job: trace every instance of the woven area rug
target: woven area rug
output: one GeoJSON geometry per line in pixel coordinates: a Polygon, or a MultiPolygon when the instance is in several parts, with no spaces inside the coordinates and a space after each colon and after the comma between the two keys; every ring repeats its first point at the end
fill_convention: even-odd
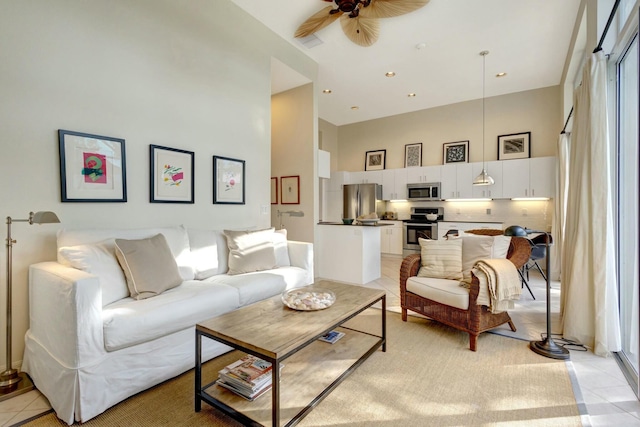
{"type": "MultiPolygon", "coordinates": [[[[474,425],[581,426],[580,415],[565,362],[542,357],[530,351],[526,342],[486,333],[479,336],[477,353],[469,351],[467,334],[425,319],[412,317],[405,323],[398,314],[387,312],[387,352],[377,351],[330,394],[298,425],[303,426],[448,426],[474,425]]],[[[193,407],[193,370],[128,399],[82,425],[87,426],[237,426],[241,425],[204,403],[201,413],[195,413],[193,407]]],[[[380,311],[371,309],[351,321],[374,332],[379,326],[380,311]]],[[[66,425],[50,413],[23,425],[32,427],[66,425]]],[[[213,379],[217,373],[205,365],[205,375],[213,379]]]]}

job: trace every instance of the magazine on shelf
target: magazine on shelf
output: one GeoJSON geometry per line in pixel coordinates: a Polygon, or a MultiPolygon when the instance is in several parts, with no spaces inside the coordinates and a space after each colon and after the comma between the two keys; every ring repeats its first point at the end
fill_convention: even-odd
{"type": "Polygon", "coordinates": [[[266,384],[263,388],[253,392],[247,392],[246,390],[237,388],[233,385],[219,378],[216,382],[218,385],[242,397],[247,400],[252,401],[264,394],[272,388],[270,383],[266,384]]]}
{"type": "Polygon", "coordinates": [[[259,388],[271,381],[271,363],[258,358],[252,355],[247,355],[219,371],[220,377],[230,381],[238,382],[243,385],[254,390],[259,388]]]}
{"type": "Polygon", "coordinates": [[[319,338],[317,338],[321,341],[327,342],[333,344],[345,335],[345,333],[337,331],[333,330],[335,331],[331,331],[319,338]]]}

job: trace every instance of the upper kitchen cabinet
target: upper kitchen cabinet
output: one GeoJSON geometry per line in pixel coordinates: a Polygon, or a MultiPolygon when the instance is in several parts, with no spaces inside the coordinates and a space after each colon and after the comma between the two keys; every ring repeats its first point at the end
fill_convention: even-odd
{"type": "Polygon", "coordinates": [[[407,174],[407,178],[406,183],[432,183],[441,182],[441,166],[424,166],[422,167],[412,167],[406,168],[407,174]]]}
{"type": "Polygon", "coordinates": [[[382,173],[382,188],[383,200],[403,200],[407,198],[407,169],[401,168],[399,169],[389,169],[381,171],[382,173]]]}
{"type": "Polygon", "coordinates": [[[360,171],[356,172],[349,172],[349,182],[347,183],[353,184],[374,183],[378,184],[382,184],[382,171],[360,171]]]}
{"type": "Polygon", "coordinates": [[[328,191],[342,191],[342,186],[347,183],[349,183],[349,173],[344,171],[332,171],[330,177],[328,184],[328,191]]]}
{"type": "Polygon", "coordinates": [[[555,178],[556,174],[555,167],[556,157],[539,157],[535,158],[503,161],[503,175],[505,179],[503,183],[503,198],[532,198],[534,197],[553,198],[555,191],[555,178]]]}
{"type": "MultiPolygon", "coordinates": [[[[503,161],[491,161],[485,163],[487,172],[494,180],[494,184],[486,186],[480,185],[472,185],[472,190],[473,198],[490,198],[497,199],[503,197],[503,161]]],[[[472,179],[475,179],[482,172],[483,162],[472,163],[472,179]]]]}
{"type": "Polygon", "coordinates": [[[474,178],[473,173],[473,164],[469,163],[462,163],[458,164],[450,164],[441,166],[441,199],[468,199],[473,198],[472,183],[474,178]]]}

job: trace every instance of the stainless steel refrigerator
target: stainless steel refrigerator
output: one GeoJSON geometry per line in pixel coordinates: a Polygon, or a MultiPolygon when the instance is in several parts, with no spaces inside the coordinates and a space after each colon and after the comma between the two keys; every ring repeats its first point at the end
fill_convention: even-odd
{"type": "Polygon", "coordinates": [[[355,219],[362,215],[366,215],[370,213],[376,212],[376,202],[382,199],[382,186],[378,184],[348,184],[343,186],[343,218],[351,218],[355,219]]]}

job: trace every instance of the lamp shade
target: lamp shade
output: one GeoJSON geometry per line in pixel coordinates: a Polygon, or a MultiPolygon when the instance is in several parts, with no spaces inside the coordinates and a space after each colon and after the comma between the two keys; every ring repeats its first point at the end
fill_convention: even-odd
{"type": "Polygon", "coordinates": [[[484,186],[493,185],[495,181],[494,180],[488,173],[484,167],[482,171],[475,179],[474,178],[473,185],[484,186]]]}
{"type": "Polygon", "coordinates": [[[60,223],[59,219],[55,213],[50,211],[39,211],[31,215],[30,222],[32,224],[41,224],[56,223],[60,223]]]}
{"type": "Polygon", "coordinates": [[[507,227],[504,232],[505,237],[506,236],[521,237],[526,237],[528,233],[527,232],[523,227],[515,225],[514,225],[507,227]]]}

